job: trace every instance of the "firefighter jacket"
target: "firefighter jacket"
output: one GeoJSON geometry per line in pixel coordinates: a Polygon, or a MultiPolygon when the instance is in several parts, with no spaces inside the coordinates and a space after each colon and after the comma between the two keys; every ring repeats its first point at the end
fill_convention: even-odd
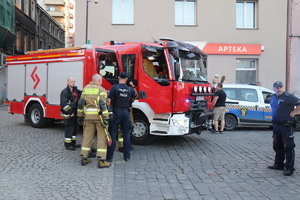
{"type": "Polygon", "coordinates": [[[80,99],[81,95],[81,91],[75,86],[73,87],[73,91],[71,91],[69,86],[68,86],[62,90],[60,96],[60,102],[61,112],[68,115],[75,114],[76,116],[77,112],[78,100],[80,99]],[[67,106],[67,110],[66,108],[67,106]]]}
{"type": "Polygon", "coordinates": [[[87,120],[100,120],[99,115],[100,113],[104,119],[108,119],[108,112],[106,104],[106,100],[107,96],[106,90],[102,87],[98,85],[91,82],[91,83],[84,87],[81,97],[78,109],[78,117],[84,117],[86,121],[87,120]]]}

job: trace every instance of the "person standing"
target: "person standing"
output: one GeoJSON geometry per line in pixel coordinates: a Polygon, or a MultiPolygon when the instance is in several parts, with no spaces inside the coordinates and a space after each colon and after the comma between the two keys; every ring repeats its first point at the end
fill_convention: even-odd
{"type": "Polygon", "coordinates": [[[215,74],[215,75],[212,81],[213,84],[216,84],[220,82],[219,77],[220,79],[220,75],[219,74],[215,74]]]}
{"type": "Polygon", "coordinates": [[[225,109],[226,94],[223,90],[223,85],[222,83],[218,83],[216,87],[217,91],[215,92],[214,97],[212,103],[214,118],[214,128],[215,128],[214,132],[218,132],[223,133],[223,132],[225,125],[225,109]],[[221,121],[220,128],[219,132],[218,130],[219,124],[219,120],[221,121]]]}
{"type": "Polygon", "coordinates": [[[78,101],[81,95],[81,91],[75,86],[75,78],[71,77],[70,76],[67,80],[67,87],[61,91],[60,98],[61,115],[64,119],[65,131],[65,135],[64,144],[66,149],[69,150],[75,150],[76,148],[80,148],[81,144],[76,144],[78,128],[77,119],[77,111],[78,101]]]}
{"type": "Polygon", "coordinates": [[[296,113],[300,112],[300,99],[295,96],[284,91],[283,86],[283,82],[277,81],[273,84],[273,88],[275,92],[271,97],[272,118],[273,126],[273,150],[275,151],[275,155],[274,164],[267,167],[270,169],[280,170],[284,170],[283,174],[286,176],[292,176],[294,169],[295,153],[294,149],[295,147],[293,131],[293,128],[289,121],[292,120],[296,113]]]}
{"type": "Polygon", "coordinates": [[[78,123],[81,124],[83,123],[83,140],[81,152],[81,165],[83,166],[91,162],[91,159],[89,159],[89,154],[92,149],[92,145],[95,133],[97,130],[97,150],[96,157],[98,161],[98,167],[101,168],[110,167],[110,162],[106,162],[107,148],[107,140],[105,131],[107,130],[109,115],[107,108],[106,103],[107,94],[105,88],[101,87],[102,83],[102,75],[96,74],[92,76],[92,80],[89,84],[84,87],[81,97],[78,104],[78,123]]]}
{"type": "Polygon", "coordinates": [[[111,123],[112,145],[108,147],[107,161],[111,162],[112,160],[116,144],[116,140],[119,126],[121,126],[121,130],[123,134],[123,138],[124,152],[123,156],[125,161],[130,161],[130,151],[131,147],[129,131],[131,127],[130,117],[129,115],[130,101],[137,96],[135,91],[130,87],[126,85],[128,77],[126,72],[122,72],[119,77],[119,84],[113,86],[110,91],[108,98],[108,104],[111,104],[113,108],[114,117],[111,123]]]}
{"type": "Polygon", "coordinates": [[[225,84],[226,82],[226,76],[224,74],[221,78],[220,83],[225,84]]]}

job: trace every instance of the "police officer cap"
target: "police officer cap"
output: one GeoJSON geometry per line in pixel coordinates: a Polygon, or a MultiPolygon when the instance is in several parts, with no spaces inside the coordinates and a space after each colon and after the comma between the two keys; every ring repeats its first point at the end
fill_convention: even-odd
{"type": "Polygon", "coordinates": [[[281,81],[277,81],[273,84],[273,88],[282,87],[283,87],[283,83],[281,81]]]}
{"type": "Polygon", "coordinates": [[[126,72],[122,72],[120,75],[120,78],[124,78],[122,79],[128,78],[127,73],[126,72]]]}

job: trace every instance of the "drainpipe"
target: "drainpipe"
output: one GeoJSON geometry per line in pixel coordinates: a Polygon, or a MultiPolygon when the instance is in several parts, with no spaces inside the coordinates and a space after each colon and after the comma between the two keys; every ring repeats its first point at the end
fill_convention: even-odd
{"type": "Polygon", "coordinates": [[[291,26],[290,21],[291,7],[290,9],[291,4],[290,1],[292,0],[288,0],[287,3],[287,19],[286,36],[286,91],[289,91],[290,89],[290,28],[291,26]]]}

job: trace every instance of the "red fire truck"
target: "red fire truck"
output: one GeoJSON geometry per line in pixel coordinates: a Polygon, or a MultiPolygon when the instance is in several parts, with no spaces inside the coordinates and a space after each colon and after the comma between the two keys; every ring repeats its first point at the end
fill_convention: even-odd
{"type": "Polygon", "coordinates": [[[151,142],[154,135],[167,136],[175,136],[196,133],[200,134],[203,129],[211,126],[211,112],[209,112],[213,95],[213,87],[207,82],[206,54],[196,47],[186,43],[169,39],[162,39],[160,43],[138,43],[102,46],[84,45],[83,47],[35,51],[21,56],[13,56],[7,57],[7,99],[10,113],[24,114],[26,121],[30,122],[33,127],[41,128],[46,126],[48,122],[61,119],[60,112],[60,92],[64,88],[68,77],[75,77],[77,87],[81,89],[91,81],[92,74],[100,73],[103,77],[103,86],[108,90],[118,82],[118,75],[123,71],[127,72],[129,79],[136,83],[139,98],[133,102],[134,128],[131,135],[132,142],[136,144],[145,144],[151,142]]]}

